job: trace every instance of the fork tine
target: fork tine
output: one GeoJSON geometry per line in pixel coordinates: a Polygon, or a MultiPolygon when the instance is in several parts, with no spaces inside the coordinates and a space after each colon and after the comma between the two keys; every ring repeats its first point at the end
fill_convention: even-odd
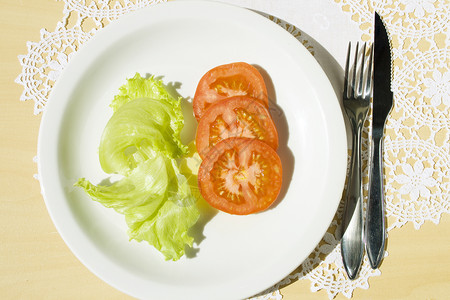
{"type": "MultiPolygon", "coordinates": [[[[361,66],[359,79],[358,88],[358,95],[362,95],[363,89],[363,82],[365,65],[366,51],[366,43],[363,44],[362,57],[361,66]]],[[[358,54],[359,53],[355,54],[358,55],[358,54]]],[[[356,65],[356,62],[355,63],[356,65]]]]}
{"type": "Polygon", "coordinates": [[[356,85],[355,87],[356,80],[357,66],[358,52],[359,46],[359,42],[357,42],[356,46],[354,62],[352,78],[351,87],[351,93],[350,97],[354,97],[355,93],[356,85]]]}
{"type": "Polygon", "coordinates": [[[349,68],[350,60],[351,46],[351,42],[349,42],[348,46],[348,50],[347,54],[345,70],[344,77],[344,89],[343,93],[346,98],[348,95],[348,89],[347,91],[348,86],[348,82],[349,68]]]}
{"type": "Polygon", "coordinates": [[[373,58],[373,46],[371,46],[370,49],[369,59],[368,66],[368,73],[366,81],[364,96],[369,96],[371,92],[372,86],[372,76],[373,58]]]}

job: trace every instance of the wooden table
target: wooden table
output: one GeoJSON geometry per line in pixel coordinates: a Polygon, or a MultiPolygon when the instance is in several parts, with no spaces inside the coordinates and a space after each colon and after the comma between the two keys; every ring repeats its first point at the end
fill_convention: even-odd
{"type": "MultiPolygon", "coordinates": [[[[50,219],[40,192],[39,182],[32,175],[37,173],[37,166],[33,160],[37,152],[37,141],[41,115],[33,116],[33,101],[20,102],[19,98],[24,88],[13,81],[21,73],[21,67],[16,56],[27,53],[26,41],[40,41],[39,32],[41,28],[53,29],[62,16],[64,2],[51,0],[0,0],[1,55],[0,120],[1,141],[0,146],[0,181],[1,185],[0,202],[0,299],[125,299],[129,297],[111,287],[95,276],[83,266],[69,250],[60,237],[50,219]]],[[[390,232],[387,247],[389,254],[381,266],[382,276],[370,278],[368,290],[356,289],[352,299],[450,299],[450,215],[444,215],[438,226],[428,221],[420,230],[416,230],[410,224],[390,232]]],[[[300,280],[282,289],[283,299],[328,299],[325,291],[311,293],[309,280],[300,280]]],[[[343,295],[338,295],[335,299],[346,299],[343,295]]]]}

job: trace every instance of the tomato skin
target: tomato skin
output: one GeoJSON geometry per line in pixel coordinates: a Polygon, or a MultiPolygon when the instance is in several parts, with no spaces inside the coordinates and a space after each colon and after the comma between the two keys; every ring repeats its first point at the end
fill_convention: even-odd
{"type": "Polygon", "coordinates": [[[263,77],[256,68],[249,64],[244,62],[236,62],[218,66],[205,73],[198,83],[193,102],[193,109],[196,120],[200,120],[204,113],[212,103],[234,96],[248,96],[257,99],[268,108],[268,99],[266,86],[263,77]]]}
{"type": "Polygon", "coordinates": [[[235,96],[213,103],[208,109],[200,120],[197,128],[196,137],[196,143],[197,151],[202,159],[216,143],[223,139],[231,137],[239,137],[256,138],[266,143],[275,150],[278,148],[278,135],[276,127],[267,108],[255,99],[245,96],[235,96]]]}
{"type": "Polygon", "coordinates": [[[281,161],[275,150],[265,143],[255,139],[236,137],[226,139],[221,141],[210,150],[203,161],[199,169],[198,178],[198,184],[200,192],[205,200],[212,206],[220,210],[230,214],[241,215],[245,215],[263,211],[272,205],[278,196],[282,185],[282,168],[281,161]]]}

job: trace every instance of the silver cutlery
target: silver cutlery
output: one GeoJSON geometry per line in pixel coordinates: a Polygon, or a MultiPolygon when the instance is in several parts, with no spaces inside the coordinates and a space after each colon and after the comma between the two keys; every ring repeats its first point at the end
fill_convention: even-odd
{"type": "Polygon", "coordinates": [[[352,133],[352,152],[348,177],[347,188],[343,220],[343,229],[345,230],[341,240],[341,250],[345,269],[350,279],[355,279],[362,263],[364,250],[363,235],[362,203],[363,199],[362,177],[361,170],[361,140],[363,125],[369,111],[372,85],[372,62],[373,56],[371,50],[367,61],[366,43],[360,53],[359,48],[359,43],[356,44],[356,48],[354,56],[354,64],[352,70],[350,70],[351,51],[351,43],[349,43],[345,71],[343,99],[343,105],[351,125],[352,133]]]}
{"type": "Polygon", "coordinates": [[[382,21],[379,15],[375,13],[374,55],[373,95],[372,130],[372,142],[370,163],[369,188],[369,195],[367,204],[365,232],[366,251],[372,268],[376,270],[384,256],[385,238],[386,233],[385,224],[384,192],[383,177],[383,137],[385,121],[393,105],[393,95],[390,88],[391,76],[391,58],[390,45],[387,33],[382,21]]]}

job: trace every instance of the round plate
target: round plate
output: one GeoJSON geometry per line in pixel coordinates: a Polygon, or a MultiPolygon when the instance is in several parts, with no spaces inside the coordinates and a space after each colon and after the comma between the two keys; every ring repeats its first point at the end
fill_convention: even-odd
{"type": "Polygon", "coordinates": [[[39,170],[44,197],[49,212],[58,231],[71,250],[86,267],[109,284],[129,295],[139,298],[170,299],[233,299],[249,297],[275,284],[292,271],[311,253],[326,231],[338,207],[345,179],[347,154],[344,122],[338,101],[326,76],[310,53],[289,33],[263,16],[246,9],[219,3],[198,1],[176,1],[156,5],[125,16],[104,28],[77,52],[56,83],[42,120],[39,138],[39,170]],[[194,94],[198,81],[205,72],[215,66],[236,61],[245,61],[257,67],[265,77],[270,99],[270,110],[279,131],[279,152],[283,165],[283,186],[278,201],[268,211],[248,216],[233,216],[210,209],[204,214],[193,232],[196,242],[193,250],[177,262],[166,261],[151,245],[129,241],[123,216],[89,199],[82,190],[72,187],[80,176],[98,184],[110,175],[102,173],[98,158],[98,146],[103,129],[112,114],[109,105],[118,88],[137,73],[159,77],[183,98],[186,123],[182,138],[186,143],[194,137],[196,124],[188,101],[194,94]]]}

